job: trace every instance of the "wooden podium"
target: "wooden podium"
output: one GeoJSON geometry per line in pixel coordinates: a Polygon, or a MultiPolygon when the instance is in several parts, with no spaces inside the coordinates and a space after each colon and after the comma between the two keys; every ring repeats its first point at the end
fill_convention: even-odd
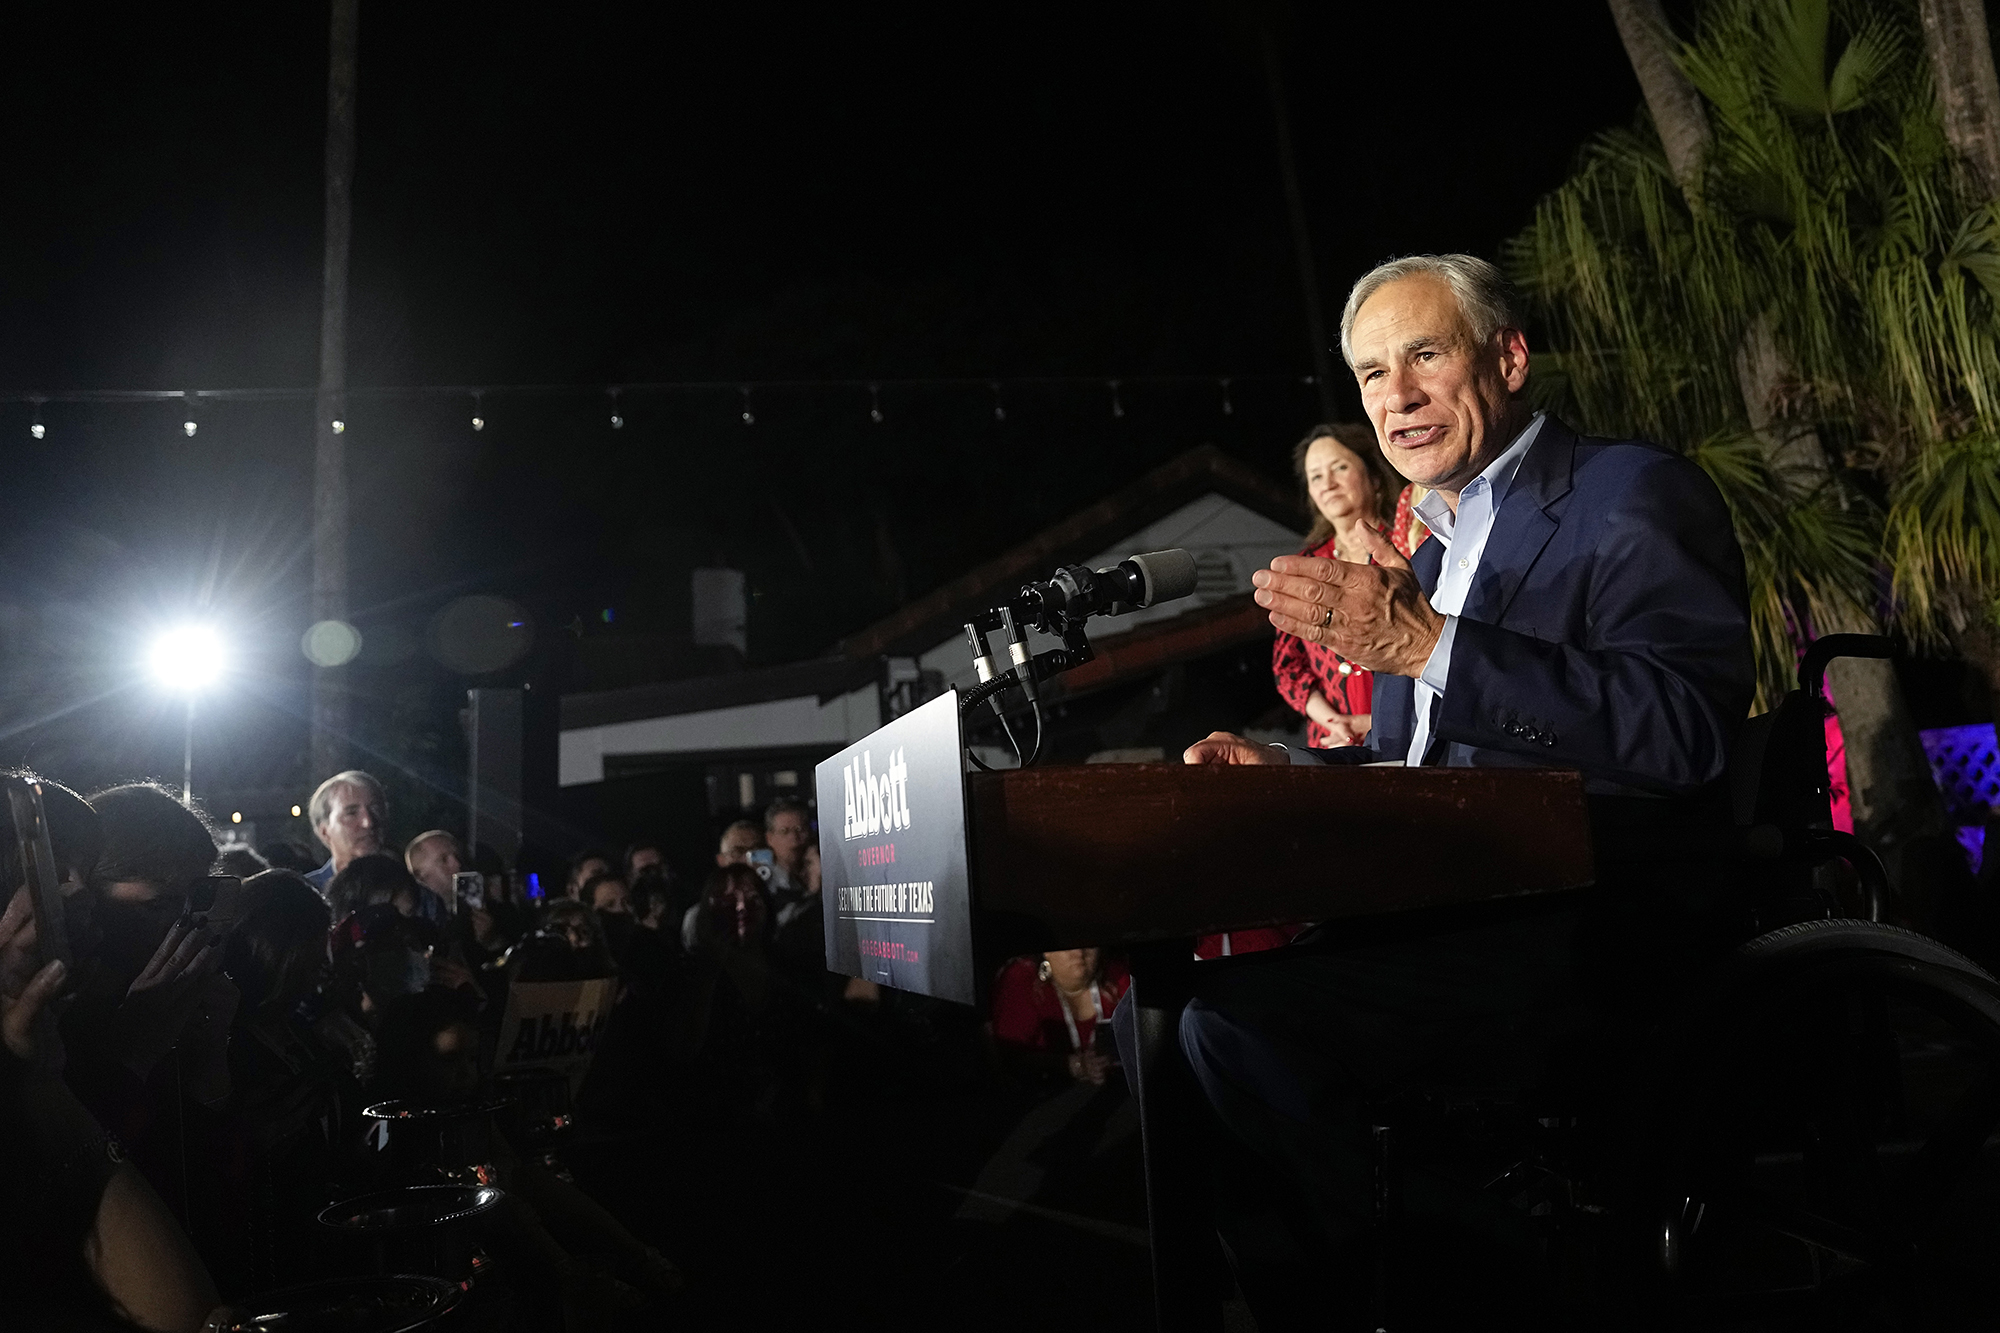
{"type": "Polygon", "coordinates": [[[1160,1330],[1219,1330],[1225,1277],[1208,1210],[1197,1131],[1202,1105],[1178,1045],[1178,1018],[1199,976],[1191,939],[1200,934],[1286,922],[1323,922],[1483,903],[1587,887],[1597,873],[1581,774],[1554,770],[1299,766],[1197,767],[1161,764],[1053,767],[969,775],[970,864],[980,951],[990,957],[1089,945],[1123,948],[1130,958],[1137,1050],[1129,1051],[1126,1075],[1141,1114],[1157,1326],[1160,1330]]]}

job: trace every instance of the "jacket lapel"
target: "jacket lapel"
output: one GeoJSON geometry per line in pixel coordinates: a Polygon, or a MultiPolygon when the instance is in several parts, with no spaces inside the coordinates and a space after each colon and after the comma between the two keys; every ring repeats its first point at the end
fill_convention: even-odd
{"type": "Polygon", "coordinates": [[[1559,525],[1547,510],[1571,492],[1576,434],[1552,415],[1545,418],[1540,431],[1522,462],[1496,516],[1463,610],[1464,616],[1487,624],[1499,623],[1526,576],[1559,525]]]}
{"type": "MultiPolygon", "coordinates": [[[[1403,759],[1414,736],[1414,681],[1407,677],[1379,673],[1374,680],[1374,725],[1365,742],[1388,759],[1403,759]]],[[[1427,596],[1434,593],[1442,567],[1443,542],[1432,538],[1420,545],[1411,560],[1411,567],[1427,596]]]]}
{"type": "Polygon", "coordinates": [[[1442,540],[1428,539],[1417,548],[1411,559],[1411,570],[1419,579],[1421,588],[1427,597],[1434,594],[1442,567],[1442,540]]]}

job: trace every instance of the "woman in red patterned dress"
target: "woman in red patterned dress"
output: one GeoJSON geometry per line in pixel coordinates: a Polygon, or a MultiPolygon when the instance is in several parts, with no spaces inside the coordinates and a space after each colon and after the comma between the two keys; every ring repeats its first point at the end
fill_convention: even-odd
{"type": "MultiPolygon", "coordinates": [[[[1303,554],[1365,563],[1368,558],[1358,536],[1363,523],[1385,533],[1406,557],[1429,533],[1411,507],[1422,494],[1393,473],[1382,458],[1371,428],[1361,423],[1316,425],[1294,448],[1293,465],[1315,517],[1303,554]]],[[[1280,632],[1273,648],[1273,673],[1279,692],[1289,705],[1307,718],[1307,744],[1319,749],[1358,744],[1371,725],[1372,675],[1331,650],[1280,632]]],[[[1257,952],[1284,946],[1305,927],[1289,923],[1199,937],[1194,951],[1198,960],[1257,952]]]]}
{"type": "MultiPolygon", "coordinates": [[[[1294,467],[1315,514],[1303,555],[1365,563],[1369,560],[1359,535],[1362,523],[1388,535],[1396,548],[1408,557],[1429,533],[1410,508],[1418,495],[1387,467],[1369,426],[1353,423],[1315,426],[1294,449],[1294,467]]],[[[1307,744],[1319,749],[1360,743],[1371,725],[1372,675],[1329,649],[1280,632],[1273,648],[1273,673],[1281,697],[1307,720],[1307,744]]]]}

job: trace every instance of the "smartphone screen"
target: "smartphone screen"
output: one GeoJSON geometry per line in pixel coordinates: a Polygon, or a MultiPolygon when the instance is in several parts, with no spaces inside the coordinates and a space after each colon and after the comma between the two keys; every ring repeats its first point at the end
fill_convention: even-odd
{"type": "Polygon", "coordinates": [[[479,871],[462,871],[454,874],[454,897],[458,910],[484,910],[484,877],[479,871]]]}

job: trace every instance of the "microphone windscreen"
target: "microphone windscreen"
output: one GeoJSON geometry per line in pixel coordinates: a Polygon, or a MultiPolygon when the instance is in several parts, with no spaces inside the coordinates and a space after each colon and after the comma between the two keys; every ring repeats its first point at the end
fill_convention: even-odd
{"type": "Polygon", "coordinates": [[[1132,556],[1128,560],[1140,570],[1145,586],[1145,597],[1138,605],[1147,606],[1192,595],[1198,585],[1195,559],[1184,549],[1171,549],[1132,556]]]}

